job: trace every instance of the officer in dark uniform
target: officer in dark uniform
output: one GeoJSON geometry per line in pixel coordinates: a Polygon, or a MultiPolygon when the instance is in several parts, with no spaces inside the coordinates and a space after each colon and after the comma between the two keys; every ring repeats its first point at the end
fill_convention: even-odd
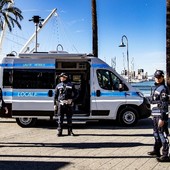
{"type": "Polygon", "coordinates": [[[157,161],[162,162],[168,162],[170,161],[169,154],[169,147],[168,134],[169,136],[168,127],[168,101],[169,99],[168,94],[169,94],[166,84],[165,86],[164,73],[162,70],[157,70],[154,75],[155,79],[155,88],[153,91],[151,98],[151,108],[152,112],[151,113],[153,117],[153,132],[155,140],[154,148],[153,151],[147,153],[149,155],[157,157],[157,161]],[[160,150],[162,146],[162,155],[161,157],[160,150]]]}
{"type": "Polygon", "coordinates": [[[62,136],[63,124],[64,114],[66,114],[67,120],[68,131],[68,135],[74,135],[73,131],[72,130],[72,119],[73,111],[74,101],[77,99],[78,95],[78,94],[74,86],[71,82],[68,81],[68,76],[66,73],[62,73],[59,75],[61,83],[58,84],[55,89],[54,106],[55,114],[57,115],[58,131],[57,136],[62,136]]]}

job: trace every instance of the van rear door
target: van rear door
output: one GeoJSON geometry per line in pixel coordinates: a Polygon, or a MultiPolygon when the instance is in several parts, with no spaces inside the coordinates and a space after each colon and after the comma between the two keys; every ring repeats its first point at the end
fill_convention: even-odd
{"type": "Polygon", "coordinates": [[[14,61],[13,70],[13,81],[12,102],[12,116],[29,116],[33,117],[42,116],[48,116],[53,115],[53,90],[55,87],[55,60],[51,59],[18,59],[14,61]]]}

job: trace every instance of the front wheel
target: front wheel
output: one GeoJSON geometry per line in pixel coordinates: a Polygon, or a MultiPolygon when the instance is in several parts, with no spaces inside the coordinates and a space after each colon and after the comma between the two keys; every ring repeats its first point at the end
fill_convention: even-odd
{"type": "Polygon", "coordinates": [[[37,120],[36,118],[30,118],[24,117],[26,118],[23,117],[21,118],[16,118],[16,121],[19,126],[24,127],[30,127],[34,126],[37,120]]]}
{"type": "Polygon", "coordinates": [[[123,126],[134,126],[138,121],[138,114],[137,110],[131,107],[127,107],[123,109],[118,113],[118,119],[119,123],[123,126]]]}

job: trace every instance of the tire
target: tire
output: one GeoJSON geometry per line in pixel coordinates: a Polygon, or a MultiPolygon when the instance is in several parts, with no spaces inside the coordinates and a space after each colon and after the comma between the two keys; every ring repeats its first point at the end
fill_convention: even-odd
{"type": "Polygon", "coordinates": [[[120,125],[125,126],[133,126],[137,124],[138,120],[138,114],[137,110],[131,107],[127,107],[123,109],[118,113],[118,120],[120,124],[120,125]]]}
{"type": "Polygon", "coordinates": [[[16,121],[19,126],[24,128],[29,127],[33,127],[36,123],[37,119],[35,118],[22,117],[20,118],[16,118],[16,121]]]}

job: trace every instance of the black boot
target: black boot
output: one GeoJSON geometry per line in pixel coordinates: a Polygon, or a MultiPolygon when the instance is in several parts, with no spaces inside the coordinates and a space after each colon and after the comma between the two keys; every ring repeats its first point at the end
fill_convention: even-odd
{"type": "Polygon", "coordinates": [[[149,155],[155,157],[160,157],[161,156],[160,153],[161,152],[151,151],[147,153],[149,155]]]}
{"type": "Polygon", "coordinates": [[[156,159],[158,160],[156,161],[161,162],[170,162],[170,158],[167,156],[162,156],[156,159]]]}
{"type": "Polygon", "coordinates": [[[73,129],[68,129],[68,136],[75,136],[75,135],[72,130],[73,129]]]}
{"type": "Polygon", "coordinates": [[[58,130],[57,135],[58,137],[62,136],[62,130],[58,130]]]}

